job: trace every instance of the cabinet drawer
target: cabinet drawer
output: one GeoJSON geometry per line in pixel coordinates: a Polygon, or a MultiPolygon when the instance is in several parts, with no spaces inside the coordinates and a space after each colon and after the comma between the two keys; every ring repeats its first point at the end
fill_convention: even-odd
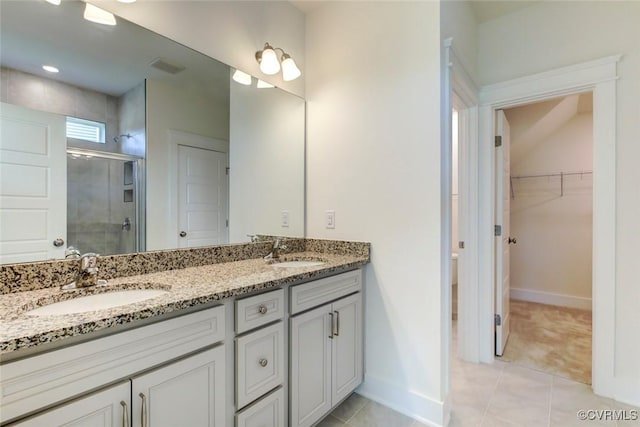
{"type": "Polygon", "coordinates": [[[225,314],[224,305],[155,323],[24,359],[4,364],[0,367],[2,380],[0,384],[0,423],[37,409],[83,393],[119,378],[123,378],[223,340],[225,336],[225,314]]]}
{"type": "Polygon", "coordinates": [[[274,325],[266,327],[244,336],[236,338],[236,398],[237,408],[241,408],[284,382],[284,325],[282,321],[274,325]]]}
{"type": "Polygon", "coordinates": [[[362,274],[360,269],[353,271],[325,278],[291,287],[291,298],[290,305],[291,315],[323,304],[337,299],[341,297],[361,290],[362,286],[362,274]]]}
{"type": "Polygon", "coordinates": [[[284,314],[284,289],[279,289],[274,291],[268,292],[239,300],[235,301],[236,307],[235,315],[236,327],[236,332],[240,334],[247,331],[266,324],[283,318],[284,314]]]}
{"type": "Polygon", "coordinates": [[[284,415],[284,391],[282,387],[273,392],[248,407],[236,415],[236,427],[281,427],[287,425],[284,415]]]}

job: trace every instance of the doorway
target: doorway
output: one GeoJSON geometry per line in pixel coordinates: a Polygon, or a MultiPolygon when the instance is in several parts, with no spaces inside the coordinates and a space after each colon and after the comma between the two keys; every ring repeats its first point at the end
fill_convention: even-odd
{"type": "Polygon", "coordinates": [[[496,111],[496,132],[500,137],[496,142],[496,254],[496,308],[495,354],[499,359],[585,383],[591,384],[591,317],[593,201],[592,195],[593,137],[592,91],[508,108],[496,111]]]}

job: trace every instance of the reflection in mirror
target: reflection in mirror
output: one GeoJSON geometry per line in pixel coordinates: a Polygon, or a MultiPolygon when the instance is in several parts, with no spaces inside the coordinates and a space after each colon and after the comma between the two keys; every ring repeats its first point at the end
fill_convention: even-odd
{"type": "Polygon", "coordinates": [[[84,2],[63,2],[58,7],[46,2],[0,2],[1,77],[0,96],[1,135],[0,140],[0,263],[12,263],[64,257],[69,245],[82,251],[109,254],[248,241],[247,234],[273,234],[304,237],[304,100],[276,88],[258,89],[253,86],[241,88],[231,80],[228,66],[122,19],[113,27],[96,24],[82,19],[84,2]],[[55,65],[60,71],[52,75],[41,68],[44,64],[55,65]]]}

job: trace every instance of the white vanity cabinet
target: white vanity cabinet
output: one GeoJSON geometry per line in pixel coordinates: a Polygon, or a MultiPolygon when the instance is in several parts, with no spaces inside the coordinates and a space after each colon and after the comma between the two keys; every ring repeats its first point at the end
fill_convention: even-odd
{"type": "Polygon", "coordinates": [[[127,381],[71,402],[43,412],[31,418],[8,426],[33,427],[53,426],[84,427],[102,427],[129,426],[130,408],[130,383],[127,381]]]}
{"type": "Polygon", "coordinates": [[[40,408],[50,408],[10,425],[23,426],[82,426],[155,427],[184,425],[225,427],[225,406],[226,386],[225,375],[226,356],[224,344],[211,347],[225,339],[225,311],[223,305],[178,317],[4,364],[0,367],[1,423],[33,413],[40,408]]]}
{"type": "Polygon", "coordinates": [[[346,397],[362,382],[363,372],[363,362],[362,349],[363,342],[362,311],[361,272],[358,270],[300,285],[291,287],[290,350],[290,426],[295,427],[311,426],[326,414],[346,397]]]}
{"type": "Polygon", "coordinates": [[[154,370],[117,385],[53,408],[28,419],[9,425],[13,427],[67,427],[146,427],[200,426],[205,427],[224,426],[224,399],[225,395],[224,368],[224,346],[218,346],[154,370]]]}

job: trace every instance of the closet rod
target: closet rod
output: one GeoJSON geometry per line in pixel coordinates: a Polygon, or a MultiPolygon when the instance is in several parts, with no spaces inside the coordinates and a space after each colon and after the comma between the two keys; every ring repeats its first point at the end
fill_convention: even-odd
{"type": "Polygon", "coordinates": [[[519,179],[532,178],[551,177],[555,177],[582,175],[590,175],[594,172],[590,171],[583,171],[581,172],[563,172],[551,174],[528,175],[512,176],[511,175],[511,179],[519,179]]]}
{"type": "Polygon", "coordinates": [[[513,180],[516,179],[536,178],[551,177],[560,177],[560,197],[564,196],[564,177],[569,176],[574,176],[578,175],[582,176],[586,175],[590,175],[594,172],[590,171],[582,171],[580,172],[563,172],[552,174],[525,175],[517,176],[510,176],[510,188],[511,198],[515,200],[515,195],[513,187],[513,180]]]}

